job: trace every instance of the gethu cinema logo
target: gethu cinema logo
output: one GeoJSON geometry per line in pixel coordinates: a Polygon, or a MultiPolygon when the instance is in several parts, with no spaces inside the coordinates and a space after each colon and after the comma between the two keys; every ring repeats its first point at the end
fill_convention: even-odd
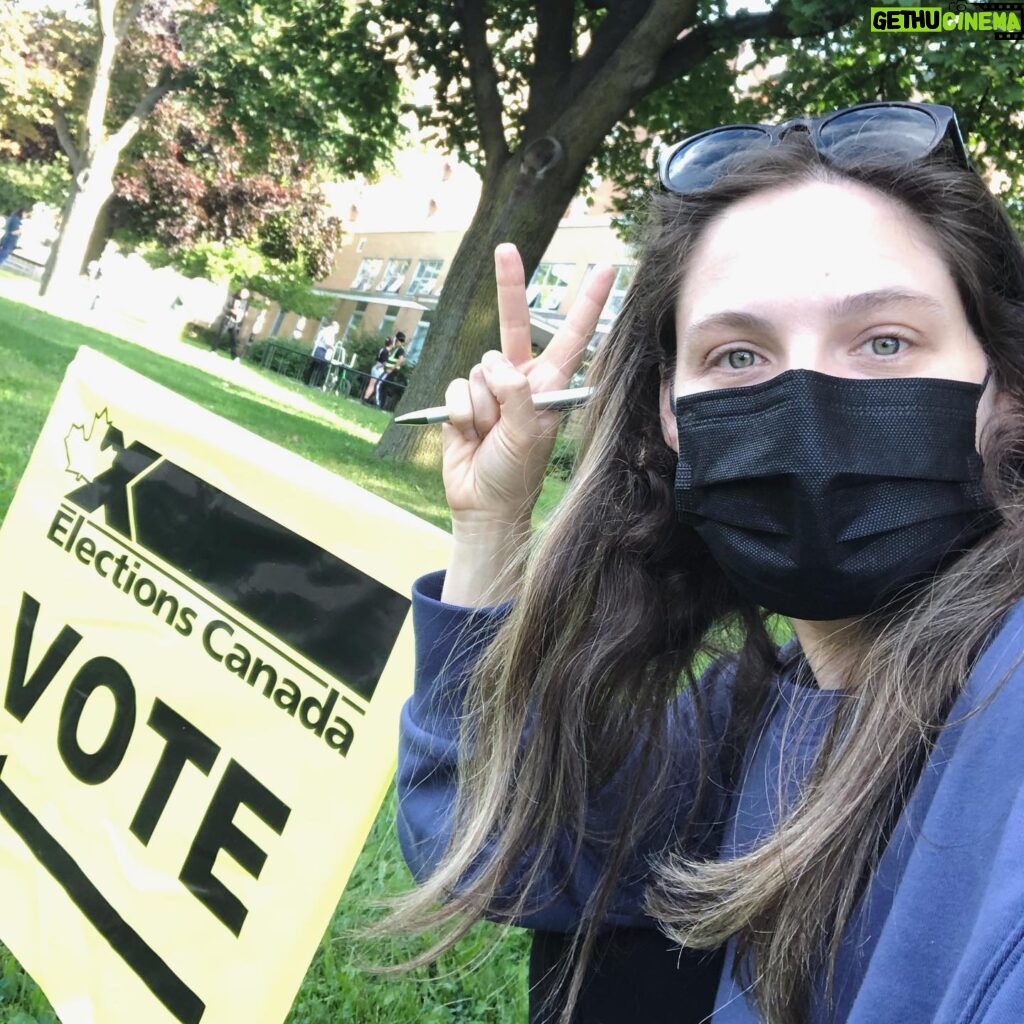
{"type": "Polygon", "coordinates": [[[947,9],[939,7],[906,8],[900,7],[872,7],[870,13],[872,32],[949,32],[953,31],[1011,33],[1021,33],[1023,4],[986,4],[983,9],[973,9],[962,3],[954,3],[947,9]]]}

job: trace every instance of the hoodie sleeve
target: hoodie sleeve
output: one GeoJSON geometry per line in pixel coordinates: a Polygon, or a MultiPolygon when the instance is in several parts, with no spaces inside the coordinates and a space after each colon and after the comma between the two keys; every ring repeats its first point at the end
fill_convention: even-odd
{"type": "Polygon", "coordinates": [[[508,609],[465,609],[439,601],[445,573],[439,572],[425,576],[414,584],[412,604],[416,651],[414,691],[401,712],[397,787],[399,800],[397,826],[400,843],[407,863],[417,881],[427,877],[439,861],[447,843],[457,783],[459,724],[466,686],[478,657],[494,636],[508,609]]]}
{"type": "MultiPolygon", "coordinates": [[[[424,880],[439,863],[449,839],[457,785],[460,715],[468,681],[477,659],[507,616],[510,604],[488,609],[466,609],[442,603],[439,598],[445,575],[441,572],[422,577],[413,587],[413,613],[416,642],[415,692],[402,710],[398,770],[398,836],[406,860],[416,880],[424,880]]],[[[604,924],[620,926],[653,926],[643,909],[650,856],[671,842],[675,828],[687,819],[696,792],[698,756],[692,702],[684,697],[671,714],[674,773],[663,796],[664,813],[659,813],[659,834],[634,855],[622,874],[604,924]]],[[[567,830],[546,858],[545,869],[531,894],[530,905],[537,909],[513,922],[522,926],[557,931],[576,928],[602,871],[600,850],[585,843],[576,857],[574,836],[567,830]]],[[[614,827],[621,803],[614,778],[589,807],[587,818],[600,833],[614,827]]],[[[713,853],[721,839],[721,816],[717,807],[702,817],[702,834],[695,846],[703,853],[713,853]]],[[[711,715],[716,736],[724,732],[723,700],[715,700],[711,715]]],[[[509,903],[517,892],[517,874],[509,878],[505,891],[509,903]]],[[[508,921],[501,900],[496,901],[489,916],[508,921]]],[[[728,686],[716,686],[711,693],[727,699],[728,686]]],[[[712,783],[708,790],[720,794],[721,787],[712,783]]]]}

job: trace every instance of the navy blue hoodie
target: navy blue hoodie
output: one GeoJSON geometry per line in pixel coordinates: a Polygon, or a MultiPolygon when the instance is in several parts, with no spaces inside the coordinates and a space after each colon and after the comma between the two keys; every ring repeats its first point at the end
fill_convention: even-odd
{"type": "MultiPolygon", "coordinates": [[[[979,660],[938,739],[843,938],[835,982],[834,1024],[1024,1024],[1024,667],[1024,601],[1011,612],[979,660]]],[[[427,876],[444,849],[454,796],[459,712],[467,672],[503,617],[502,609],[469,611],[440,603],[442,572],[420,579],[412,595],[417,647],[415,691],[402,713],[399,767],[399,835],[406,858],[416,878],[427,876]]],[[[777,679],[761,725],[754,730],[736,789],[722,802],[718,821],[695,840],[694,853],[712,843],[722,859],[749,848],[772,829],[778,817],[780,777],[798,788],[839,701],[856,698],[848,694],[801,685],[786,666],[777,679]]],[[[688,815],[695,790],[696,749],[691,717],[684,694],[670,718],[675,758],[660,829],[623,872],[606,924],[656,927],[644,911],[644,864],[671,839],[672,827],[688,815]]],[[[536,911],[516,922],[528,927],[568,931],[576,926],[600,870],[598,855],[578,857],[567,880],[559,869],[566,861],[553,851],[551,878],[536,885],[536,911]]],[[[754,1024],[760,1019],[732,977],[733,945],[728,943],[712,1024],[754,1024]]],[[[729,704],[728,667],[713,667],[711,725],[724,730],[729,704]]],[[[598,822],[615,818],[614,785],[588,808],[588,819],[598,822]]],[[[811,1024],[827,1024],[820,990],[811,1012],[811,1024]]]]}

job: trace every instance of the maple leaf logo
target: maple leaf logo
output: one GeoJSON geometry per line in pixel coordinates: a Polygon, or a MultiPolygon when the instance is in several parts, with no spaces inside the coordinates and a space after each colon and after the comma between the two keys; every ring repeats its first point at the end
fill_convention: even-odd
{"type": "Polygon", "coordinates": [[[108,430],[112,426],[106,408],[93,416],[92,422],[86,431],[85,424],[74,424],[64,439],[67,461],[66,472],[71,473],[78,482],[83,480],[91,482],[112,464],[116,454],[112,447],[102,451],[101,446],[108,430]]]}

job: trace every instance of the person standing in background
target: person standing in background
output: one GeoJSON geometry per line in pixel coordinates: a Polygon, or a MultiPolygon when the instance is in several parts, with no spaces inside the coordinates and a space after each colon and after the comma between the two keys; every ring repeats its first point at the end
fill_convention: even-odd
{"type": "Polygon", "coordinates": [[[222,327],[211,346],[211,351],[216,352],[219,348],[221,339],[225,333],[229,336],[231,357],[235,361],[239,360],[238,347],[239,333],[249,306],[250,292],[248,288],[243,287],[233,294],[229,299],[222,316],[222,327]]]}
{"type": "Polygon", "coordinates": [[[397,332],[395,336],[395,343],[385,363],[383,375],[377,384],[375,403],[378,408],[392,410],[397,402],[396,388],[388,386],[397,376],[405,361],[405,350],[404,346],[406,338],[404,332],[397,332]]]}
{"type": "Polygon", "coordinates": [[[6,221],[3,235],[0,239],[0,264],[4,263],[13,253],[19,244],[24,217],[30,212],[28,208],[21,207],[17,209],[9,215],[6,221]]]}
{"type": "Polygon", "coordinates": [[[309,362],[304,377],[304,381],[308,386],[319,387],[323,384],[326,375],[327,367],[333,355],[335,343],[340,326],[337,321],[332,321],[318,330],[309,362]]]}
{"type": "Polygon", "coordinates": [[[363,401],[370,404],[376,404],[376,397],[379,382],[387,372],[387,363],[396,344],[396,338],[388,337],[383,346],[378,352],[370,373],[370,377],[363,395],[363,401]]]}

